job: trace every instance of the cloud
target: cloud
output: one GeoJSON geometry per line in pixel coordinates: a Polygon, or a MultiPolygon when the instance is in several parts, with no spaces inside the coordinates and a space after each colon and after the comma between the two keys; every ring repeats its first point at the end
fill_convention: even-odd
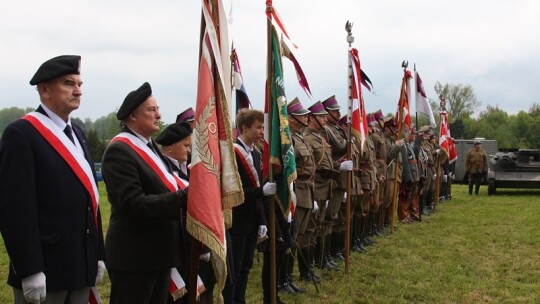
{"type": "MultiPolygon", "coordinates": [[[[426,0],[396,1],[341,0],[337,1],[307,0],[285,1],[274,0],[274,4],[282,18],[292,39],[300,47],[293,50],[305,72],[314,94],[314,101],[309,100],[298,84],[291,63],[284,61],[285,86],[288,99],[298,96],[306,105],[335,94],[344,107],[347,99],[347,45],[344,25],[347,20],[353,21],[354,47],[359,49],[363,67],[373,81],[376,95],[366,93],[366,108],[370,111],[381,109],[386,113],[395,113],[402,75],[401,62],[405,59],[420,72],[428,97],[435,98],[434,82],[471,84],[483,105],[497,105],[510,113],[526,110],[539,99],[535,95],[536,80],[540,75],[540,39],[533,39],[539,26],[540,3],[525,0],[507,1],[467,1],[435,2],[426,0]]],[[[0,11],[0,71],[0,88],[4,93],[0,101],[0,107],[34,107],[38,105],[37,93],[27,83],[39,65],[49,58],[62,54],[82,54],[83,104],[74,116],[96,119],[117,109],[127,93],[147,80],[152,84],[166,123],[173,121],[177,113],[195,104],[196,94],[201,2],[195,1],[125,1],[83,0],[69,3],[31,0],[22,2],[11,2],[0,11]]],[[[233,23],[230,28],[230,35],[240,56],[247,91],[257,108],[263,108],[266,62],[266,24],[264,1],[233,1],[233,23]]],[[[231,0],[227,0],[224,5],[229,9],[231,0]]]]}

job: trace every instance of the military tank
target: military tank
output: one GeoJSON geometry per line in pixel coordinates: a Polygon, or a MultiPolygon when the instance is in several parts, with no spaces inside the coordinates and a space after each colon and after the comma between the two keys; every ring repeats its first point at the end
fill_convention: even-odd
{"type": "Polygon", "coordinates": [[[536,189],[540,189],[540,150],[536,149],[521,149],[516,151],[502,152],[498,152],[490,158],[490,164],[487,177],[488,181],[488,195],[495,195],[497,188],[513,188],[536,189]]]}

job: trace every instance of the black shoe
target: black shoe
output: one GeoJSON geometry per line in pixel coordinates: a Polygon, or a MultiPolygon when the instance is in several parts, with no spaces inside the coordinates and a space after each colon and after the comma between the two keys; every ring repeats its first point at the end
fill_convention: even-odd
{"type": "Polygon", "coordinates": [[[362,241],[362,243],[365,247],[366,245],[368,246],[376,244],[376,241],[375,241],[371,239],[366,237],[366,239],[365,237],[362,241]]]}
{"type": "Polygon", "coordinates": [[[282,283],[284,284],[279,284],[278,289],[279,292],[281,292],[289,294],[296,294],[296,291],[287,283],[282,283]]]}
{"type": "Polygon", "coordinates": [[[297,293],[305,293],[307,290],[306,289],[296,285],[294,282],[290,281],[288,282],[290,287],[297,293]]]}
{"type": "Polygon", "coordinates": [[[330,265],[334,266],[332,267],[337,267],[337,263],[333,260],[331,255],[327,255],[326,258],[326,259],[330,265]]]}
{"type": "Polygon", "coordinates": [[[361,242],[358,242],[352,249],[353,252],[357,252],[362,253],[366,251],[367,250],[366,247],[365,248],[361,242]]]}

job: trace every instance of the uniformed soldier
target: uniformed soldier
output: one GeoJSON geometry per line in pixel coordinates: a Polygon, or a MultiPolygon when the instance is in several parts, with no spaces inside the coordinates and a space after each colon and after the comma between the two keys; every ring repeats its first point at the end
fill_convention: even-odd
{"type": "Polygon", "coordinates": [[[416,131],[413,126],[411,129],[403,128],[404,144],[406,151],[402,156],[403,160],[403,169],[402,182],[399,195],[398,214],[400,222],[405,223],[411,223],[412,221],[409,211],[416,195],[419,178],[419,174],[416,155],[414,148],[414,143],[416,136],[416,131]]]}
{"type": "MultiPolygon", "coordinates": [[[[297,177],[294,183],[294,189],[296,196],[296,206],[293,219],[296,226],[296,235],[291,235],[292,240],[296,239],[298,249],[301,251],[298,255],[298,268],[300,273],[300,277],[306,280],[316,280],[313,273],[309,271],[308,258],[310,256],[309,249],[315,245],[311,243],[316,226],[312,212],[314,199],[313,190],[316,166],[312,148],[303,136],[303,131],[307,125],[309,110],[305,109],[298,98],[294,98],[288,105],[287,110],[289,115],[288,118],[292,141],[294,149],[296,163],[297,177]]],[[[295,261],[291,261],[288,273],[288,283],[290,288],[297,292],[304,290],[292,282],[292,265],[295,261]]]]}
{"type": "Polygon", "coordinates": [[[472,195],[473,185],[475,185],[475,195],[477,195],[480,187],[481,180],[486,173],[488,168],[487,155],[485,151],[482,147],[480,139],[474,139],[474,146],[467,154],[465,163],[469,181],[469,195],[472,195]]]}
{"type": "Polygon", "coordinates": [[[392,116],[384,120],[384,133],[387,150],[387,162],[388,166],[384,206],[386,209],[382,224],[380,221],[379,224],[382,225],[389,226],[392,214],[394,211],[392,208],[394,198],[397,198],[397,193],[399,190],[402,178],[403,164],[402,154],[406,153],[405,148],[402,141],[397,139],[397,133],[395,121],[392,116]],[[397,177],[397,184],[395,183],[397,177]]]}
{"type": "MultiPolygon", "coordinates": [[[[350,192],[346,194],[350,196],[350,206],[351,224],[350,226],[352,230],[350,235],[351,239],[350,243],[351,247],[350,249],[354,250],[355,245],[354,238],[354,233],[353,216],[357,208],[359,209],[360,201],[360,196],[362,193],[362,189],[359,175],[360,169],[360,160],[361,142],[357,135],[353,133],[351,137],[351,159],[353,162],[353,173],[351,179],[351,183],[350,192]]],[[[339,120],[339,125],[348,135],[349,133],[347,121],[347,116],[345,115],[339,120]]],[[[346,203],[342,204],[341,203],[339,219],[343,219],[343,221],[346,225],[346,203]]],[[[344,200],[348,199],[345,195],[344,200]]],[[[346,226],[343,228],[346,229],[346,226]]]]}
{"type": "Polygon", "coordinates": [[[316,217],[317,229],[315,234],[319,238],[315,243],[318,248],[316,258],[320,267],[332,269],[336,268],[327,262],[326,255],[326,251],[325,244],[329,236],[324,220],[326,215],[328,204],[332,194],[332,187],[336,187],[336,180],[340,173],[337,169],[343,171],[352,170],[353,166],[352,161],[348,160],[341,163],[333,162],[331,147],[321,133],[324,132],[324,126],[327,121],[327,114],[321,102],[319,101],[308,108],[311,112],[308,117],[308,126],[304,132],[304,138],[313,147],[313,154],[315,158],[316,170],[314,181],[314,211],[319,210],[316,217]]]}
{"type": "Polygon", "coordinates": [[[378,123],[373,113],[368,114],[369,138],[372,144],[368,145],[369,150],[370,149],[373,156],[372,171],[373,176],[372,180],[374,187],[372,190],[372,194],[370,198],[370,210],[369,210],[367,231],[370,237],[371,236],[379,235],[375,223],[379,221],[377,217],[381,203],[380,186],[382,182],[385,177],[381,173],[378,167],[379,161],[377,158],[377,149],[381,144],[381,138],[377,133],[377,129],[378,123]]]}
{"type": "MultiPolygon", "coordinates": [[[[368,136],[359,158],[359,176],[362,190],[362,194],[360,194],[360,208],[356,208],[354,213],[353,232],[355,240],[353,251],[357,252],[361,252],[365,251],[365,247],[374,244],[375,241],[371,240],[368,236],[369,230],[369,215],[373,198],[376,188],[376,172],[374,164],[374,144],[370,136],[368,136]]],[[[367,116],[368,123],[373,120],[373,116],[367,116]]]]}
{"type": "MultiPolygon", "coordinates": [[[[329,202],[328,210],[326,216],[326,224],[331,234],[329,241],[326,245],[330,254],[327,258],[331,264],[333,262],[332,257],[335,257],[340,260],[345,260],[341,250],[344,248],[345,232],[345,225],[344,218],[340,217],[339,211],[342,204],[346,187],[347,174],[343,171],[336,180],[337,185],[332,191],[332,196],[329,202]]],[[[347,151],[347,135],[343,128],[339,128],[339,121],[341,116],[340,111],[340,107],[334,95],[321,102],[327,112],[327,123],[324,127],[326,134],[325,138],[331,147],[332,153],[333,162],[340,162],[345,159],[347,151]]]]}
{"type": "Polygon", "coordinates": [[[377,170],[378,184],[379,182],[378,191],[378,211],[375,215],[374,228],[377,233],[384,228],[384,225],[380,224],[381,220],[385,218],[385,210],[387,206],[385,204],[385,198],[387,174],[387,150],[386,141],[382,132],[384,125],[384,115],[380,109],[373,114],[376,123],[372,127],[373,131],[371,135],[373,139],[375,147],[375,165],[377,170]]]}
{"type": "Polygon", "coordinates": [[[433,199],[434,188],[436,176],[435,167],[435,158],[437,153],[433,146],[430,142],[430,138],[432,134],[431,127],[432,126],[426,125],[419,128],[420,146],[425,162],[426,166],[423,170],[425,175],[424,183],[422,187],[420,198],[420,209],[423,215],[429,215],[432,213],[433,199]]]}

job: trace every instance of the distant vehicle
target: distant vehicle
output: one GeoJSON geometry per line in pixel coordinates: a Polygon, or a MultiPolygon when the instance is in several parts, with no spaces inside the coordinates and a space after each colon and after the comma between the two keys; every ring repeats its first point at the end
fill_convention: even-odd
{"type": "Polygon", "coordinates": [[[485,150],[488,157],[488,160],[494,155],[498,152],[497,144],[497,140],[487,140],[483,138],[477,138],[473,139],[455,139],[456,152],[458,157],[455,163],[455,170],[454,168],[455,180],[457,182],[468,182],[468,178],[465,173],[466,173],[465,164],[466,157],[469,150],[473,148],[475,139],[479,139],[481,141],[482,147],[485,150]]]}
{"type": "Polygon", "coordinates": [[[497,152],[490,160],[490,165],[488,173],[488,195],[495,195],[497,188],[515,188],[540,189],[540,150],[536,149],[521,149],[517,151],[505,152],[497,152]]]}
{"type": "Polygon", "coordinates": [[[103,181],[102,170],[101,171],[102,165],[101,163],[94,163],[94,166],[98,182],[99,181],[103,181]]]}

